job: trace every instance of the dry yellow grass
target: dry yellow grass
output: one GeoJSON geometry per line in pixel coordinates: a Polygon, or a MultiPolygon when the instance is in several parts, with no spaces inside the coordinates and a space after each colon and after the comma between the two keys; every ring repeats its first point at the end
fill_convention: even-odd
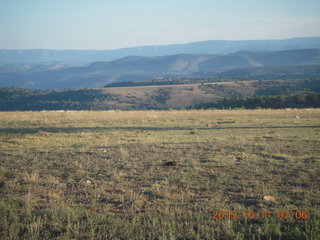
{"type": "Polygon", "coordinates": [[[0,112],[0,152],[1,156],[0,177],[0,236],[6,239],[91,239],[107,238],[117,239],[272,239],[281,237],[285,239],[316,239],[319,235],[319,201],[320,177],[319,160],[320,109],[286,110],[236,110],[148,111],[84,111],[0,112]],[[211,219],[213,211],[235,211],[238,217],[234,219],[211,219]],[[278,211],[290,211],[291,219],[278,219],[278,211]],[[277,201],[264,201],[263,196],[273,196],[277,201]],[[261,212],[272,212],[270,217],[261,218],[261,212]],[[253,219],[243,217],[243,211],[254,215],[253,219]],[[177,162],[176,166],[165,166],[167,162],[177,162]],[[297,217],[308,216],[306,220],[297,217]]]}

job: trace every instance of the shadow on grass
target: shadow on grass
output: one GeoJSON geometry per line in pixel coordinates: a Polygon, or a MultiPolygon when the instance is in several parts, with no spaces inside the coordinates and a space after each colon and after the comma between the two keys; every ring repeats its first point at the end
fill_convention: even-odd
{"type": "MultiPolygon", "coordinates": [[[[32,133],[44,132],[53,133],[62,133],[85,132],[92,132],[111,131],[115,130],[138,131],[160,131],[187,130],[191,130],[195,128],[191,126],[189,127],[133,127],[127,126],[129,127],[75,127],[59,128],[51,127],[29,128],[4,128],[0,129],[0,133],[27,133],[25,134],[32,133]]],[[[291,129],[314,128],[320,128],[320,126],[237,126],[232,127],[214,127],[208,128],[209,127],[197,128],[195,129],[199,130],[217,130],[240,129],[291,129]]]]}

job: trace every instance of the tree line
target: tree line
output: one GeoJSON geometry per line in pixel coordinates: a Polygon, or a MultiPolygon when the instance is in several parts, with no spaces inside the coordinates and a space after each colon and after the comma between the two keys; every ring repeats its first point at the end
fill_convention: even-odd
{"type": "Polygon", "coordinates": [[[286,108],[320,108],[320,94],[315,92],[309,92],[302,94],[282,94],[267,96],[253,96],[245,97],[225,98],[215,103],[200,104],[196,106],[192,106],[191,108],[202,109],[209,109],[211,108],[220,109],[241,108],[246,109],[269,108],[273,109],[286,108]]]}

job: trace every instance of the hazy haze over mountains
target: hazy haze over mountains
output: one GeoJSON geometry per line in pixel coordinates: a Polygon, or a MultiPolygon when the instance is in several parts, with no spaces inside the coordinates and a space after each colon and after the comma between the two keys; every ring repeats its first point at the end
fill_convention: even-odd
{"type": "MultiPolygon", "coordinates": [[[[4,66],[0,67],[0,86],[47,89],[80,88],[91,88],[102,87],[109,83],[116,82],[129,81],[148,80],[166,78],[189,77],[199,76],[204,77],[208,76],[212,77],[216,77],[223,73],[231,70],[247,68],[279,67],[288,66],[304,66],[312,65],[316,66],[313,70],[318,71],[320,63],[320,48],[318,49],[305,49],[280,51],[244,52],[234,53],[225,55],[201,54],[183,54],[153,57],[143,57],[131,56],[107,62],[97,62],[84,66],[70,67],[59,64],[42,64],[11,66],[4,66]]],[[[273,68],[267,71],[272,72],[273,68]]],[[[263,75],[268,75],[265,71],[263,75]]],[[[228,77],[233,77],[229,73],[228,77]]],[[[288,72],[287,67],[284,71],[288,72]]],[[[276,70],[281,71],[281,68],[276,70]]]]}
{"type": "Polygon", "coordinates": [[[243,51],[277,51],[297,49],[301,49],[320,48],[320,37],[308,37],[304,38],[295,38],[280,40],[252,40],[232,41],[216,40],[195,42],[184,44],[165,45],[153,46],[146,46],[108,50],[35,50],[0,50],[0,65],[12,64],[31,63],[56,62],[67,64],[78,64],[91,63],[97,61],[110,61],[132,55],[139,56],[157,56],[181,54],[228,54],[243,51]]]}
{"type": "MultiPolygon", "coordinates": [[[[291,1],[287,0],[280,1],[274,0],[262,1],[244,0],[214,1],[210,0],[194,1],[169,0],[157,1],[140,0],[136,1],[95,1],[79,0],[75,1],[35,0],[22,1],[2,1],[0,11],[0,84],[1,91],[0,101],[5,98],[6,93],[10,93],[14,101],[7,104],[9,110],[14,103],[18,106],[22,103],[37,105],[39,98],[43,100],[43,109],[89,109],[86,107],[76,108],[72,105],[81,102],[90,96],[90,109],[98,109],[100,100],[106,98],[98,93],[106,91],[111,105],[116,109],[119,102],[124,104],[133,103],[135,109],[143,109],[146,103],[155,102],[160,105],[167,100],[170,104],[165,106],[186,106],[203,103],[209,92],[216,98],[217,91],[220,98],[238,96],[250,89],[255,81],[259,84],[267,84],[272,89],[279,89],[279,81],[299,81],[295,94],[305,93],[304,88],[319,93],[320,65],[320,21],[320,0],[291,1]],[[191,88],[194,88],[194,100],[190,96],[191,88]],[[54,108],[49,107],[48,101],[54,105],[60,101],[54,108]],[[27,89],[1,88],[2,87],[18,87],[27,89]],[[121,92],[118,97],[113,96],[114,92],[121,92]],[[17,102],[16,95],[23,95],[17,102]],[[231,89],[227,87],[231,83],[235,85],[231,89]],[[37,98],[28,98],[31,93],[37,98]],[[102,88],[100,89],[80,89],[82,88],[102,88]],[[31,89],[49,89],[40,91],[31,89]],[[173,98],[175,105],[170,105],[173,98]],[[174,90],[167,91],[168,86],[174,90]],[[150,92],[151,85],[154,91],[150,92]],[[200,94],[204,99],[199,99],[200,94]]],[[[284,83],[278,92],[271,94],[283,94],[290,84],[284,83]]],[[[111,109],[104,105],[100,109],[111,109]]]]}

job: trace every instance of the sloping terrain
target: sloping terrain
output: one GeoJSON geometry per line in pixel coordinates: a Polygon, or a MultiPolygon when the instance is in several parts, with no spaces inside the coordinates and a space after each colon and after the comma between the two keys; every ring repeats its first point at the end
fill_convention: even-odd
{"type": "MultiPolygon", "coordinates": [[[[320,63],[320,49],[305,49],[301,50],[294,50],[270,52],[243,52],[226,55],[195,55],[185,54],[156,57],[137,57],[133,56],[124,58],[109,62],[96,62],[85,66],[69,67],[60,64],[50,65],[35,65],[0,67],[0,86],[5,87],[18,87],[38,89],[55,89],[78,88],[95,88],[102,87],[109,83],[129,81],[148,80],[166,78],[174,78],[194,76],[209,76],[218,77],[225,72],[237,69],[245,68],[278,67],[299,66],[302,72],[298,77],[303,77],[305,72],[308,76],[309,69],[302,70],[301,65],[307,66],[311,65],[315,66],[312,73],[318,74],[320,63]]],[[[273,68],[268,73],[274,73],[273,68]]]]}
{"type": "MultiPolygon", "coordinates": [[[[315,78],[320,76],[320,65],[309,65],[299,66],[292,66],[260,67],[250,68],[236,69],[223,72],[217,75],[222,78],[233,78],[256,79],[282,79],[305,78],[315,78]]],[[[198,76],[195,73],[194,76],[198,76]]],[[[201,73],[200,76],[204,76],[201,73]]]]}
{"type": "Polygon", "coordinates": [[[189,108],[214,103],[225,98],[238,98],[250,96],[273,95],[296,92],[320,92],[320,79],[298,80],[267,80],[235,81],[195,84],[173,85],[151,86],[121,87],[94,89],[62,90],[34,90],[11,88],[0,88],[0,110],[4,111],[27,110],[102,110],[119,109],[123,110],[146,109],[174,109],[189,108]]]}

